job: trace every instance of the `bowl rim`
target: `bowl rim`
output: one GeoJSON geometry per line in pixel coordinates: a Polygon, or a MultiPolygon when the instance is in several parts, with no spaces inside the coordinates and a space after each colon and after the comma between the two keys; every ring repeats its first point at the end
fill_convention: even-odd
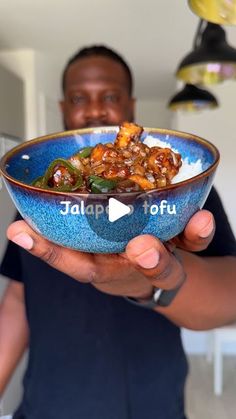
{"type": "Polygon", "coordinates": [[[115,192],[99,193],[95,194],[86,192],[65,192],[40,188],[17,180],[8,174],[5,168],[7,161],[17,153],[22,150],[22,151],[27,147],[47,141],[51,141],[57,138],[64,137],[65,141],[67,137],[75,135],[91,134],[112,132],[117,133],[120,126],[101,126],[99,127],[85,128],[72,130],[62,131],[45,135],[29,140],[27,140],[9,150],[0,160],[0,174],[11,183],[21,188],[37,192],[61,196],[92,196],[97,197],[127,196],[139,195],[144,193],[163,192],[190,184],[194,180],[199,180],[211,174],[215,170],[219,163],[220,157],[220,153],[216,146],[208,140],[194,134],[173,129],[157,128],[143,127],[143,131],[150,135],[158,133],[166,135],[172,135],[183,138],[187,140],[192,140],[207,147],[209,151],[213,154],[215,161],[210,167],[199,174],[185,180],[163,187],[145,190],[120,193],[115,192]]]}

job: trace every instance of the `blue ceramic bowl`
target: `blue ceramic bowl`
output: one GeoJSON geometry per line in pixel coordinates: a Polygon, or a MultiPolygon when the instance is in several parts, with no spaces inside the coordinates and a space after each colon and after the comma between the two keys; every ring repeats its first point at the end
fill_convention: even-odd
{"type": "Polygon", "coordinates": [[[67,158],[85,146],[93,146],[99,143],[113,142],[119,127],[104,127],[99,128],[70,131],[46,136],[25,142],[9,151],[2,159],[0,163],[0,171],[3,177],[7,188],[19,212],[32,228],[51,241],[64,246],[85,252],[108,253],[123,252],[129,240],[139,234],[151,234],[163,241],[167,241],[177,235],[182,231],[193,214],[203,206],[211,187],[215,171],[219,161],[219,153],[215,146],[203,139],[193,135],[169,130],[145,128],[142,137],[142,141],[148,134],[168,143],[181,154],[183,159],[188,157],[190,164],[201,158],[203,172],[189,179],[164,188],[141,192],[99,194],[69,193],[44,190],[31,186],[31,182],[36,178],[42,175],[53,160],[60,157],[67,158]],[[110,222],[106,211],[111,197],[132,206],[134,213],[125,216],[114,222],[110,222]]]}

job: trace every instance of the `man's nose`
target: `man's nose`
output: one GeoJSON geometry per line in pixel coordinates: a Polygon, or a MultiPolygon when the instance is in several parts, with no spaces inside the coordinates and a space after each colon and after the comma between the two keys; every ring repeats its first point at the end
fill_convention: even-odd
{"type": "Polygon", "coordinates": [[[89,119],[93,119],[95,120],[105,116],[106,114],[106,110],[104,106],[101,102],[102,101],[94,100],[89,102],[86,108],[86,117],[89,119]]]}

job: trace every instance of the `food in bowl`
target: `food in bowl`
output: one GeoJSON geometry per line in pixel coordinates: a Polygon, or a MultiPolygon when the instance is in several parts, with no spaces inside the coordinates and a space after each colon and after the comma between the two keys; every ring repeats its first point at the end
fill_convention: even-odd
{"type": "Polygon", "coordinates": [[[64,132],[52,134],[23,143],[6,153],[0,163],[0,170],[7,188],[18,210],[31,227],[47,239],[63,246],[86,252],[103,253],[118,253],[123,251],[130,239],[140,234],[152,234],[164,242],[179,234],[185,227],[192,215],[202,207],[210,191],[216,169],[219,162],[219,152],[213,144],[195,135],[171,130],[152,128],[144,128],[140,138],[142,143],[151,147],[166,147],[181,155],[181,166],[178,173],[171,179],[171,183],[165,186],[152,189],[118,192],[114,190],[99,193],[71,191],[64,191],[54,188],[42,188],[31,184],[39,177],[45,175],[50,164],[59,157],[67,161],[81,150],[90,147],[94,148],[98,144],[114,143],[120,127],[99,127],[64,132]],[[110,198],[114,198],[124,204],[133,207],[134,211],[112,222],[109,221],[107,207],[110,212],[110,198]]]}
{"type": "Polygon", "coordinates": [[[34,181],[32,185],[45,189],[50,189],[67,192],[81,192],[106,193],[110,191],[117,192],[128,192],[153,189],[167,186],[178,173],[182,163],[180,154],[173,151],[170,147],[156,146],[149,147],[147,142],[143,143],[140,139],[144,128],[136,124],[125,122],[120,128],[115,139],[114,143],[99,143],[92,147],[86,147],[66,160],[61,158],[56,159],[50,164],[45,173],[34,181]]]}

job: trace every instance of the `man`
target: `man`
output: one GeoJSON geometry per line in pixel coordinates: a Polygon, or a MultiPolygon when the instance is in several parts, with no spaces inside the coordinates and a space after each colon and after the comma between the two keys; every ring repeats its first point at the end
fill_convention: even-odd
{"type": "MultiPolygon", "coordinates": [[[[204,210],[198,213],[191,219],[182,235],[165,246],[152,236],[145,235],[137,237],[130,241],[123,255],[92,255],[61,248],[40,237],[23,221],[14,222],[8,230],[9,245],[3,262],[1,272],[12,279],[2,303],[0,315],[0,392],[3,390],[29,339],[29,362],[24,381],[24,397],[13,419],[145,419],[184,419],[184,387],[187,370],[187,364],[182,347],[179,328],[174,324],[195,329],[206,329],[228,323],[236,319],[235,297],[236,293],[236,247],[234,238],[219,198],[213,189],[208,199],[204,210]],[[157,287],[164,290],[157,302],[152,299],[157,287]],[[211,211],[216,218],[216,230],[214,238],[214,220],[211,211]],[[175,245],[179,249],[173,252],[175,245]]],[[[83,50],[70,60],[64,72],[63,81],[64,98],[61,104],[65,127],[69,129],[92,126],[120,124],[125,120],[133,121],[135,101],[132,97],[132,77],[129,69],[123,59],[113,51],[104,47],[92,47],[83,50]]]]}

